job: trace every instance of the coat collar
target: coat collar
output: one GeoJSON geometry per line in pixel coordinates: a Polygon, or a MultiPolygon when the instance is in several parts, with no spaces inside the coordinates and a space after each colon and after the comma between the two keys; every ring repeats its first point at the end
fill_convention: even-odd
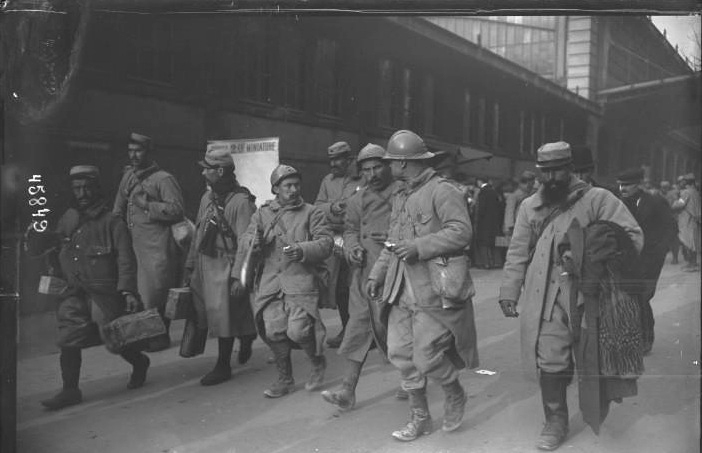
{"type": "Polygon", "coordinates": [[[279,201],[276,196],[276,198],[272,200],[268,203],[268,207],[274,212],[281,210],[296,210],[301,208],[305,203],[303,198],[301,196],[297,203],[285,206],[281,205],[279,201]]]}
{"type": "Polygon", "coordinates": [[[436,171],[433,168],[429,167],[413,178],[410,179],[405,182],[404,189],[407,194],[414,192],[425,184],[436,175],[436,171]]]}

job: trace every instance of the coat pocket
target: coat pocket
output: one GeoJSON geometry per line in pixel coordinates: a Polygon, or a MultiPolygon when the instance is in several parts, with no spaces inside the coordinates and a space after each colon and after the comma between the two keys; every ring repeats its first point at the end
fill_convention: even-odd
{"type": "Polygon", "coordinates": [[[473,284],[469,269],[469,265],[468,258],[464,255],[448,257],[439,257],[429,260],[428,265],[432,287],[435,293],[441,297],[443,308],[456,308],[464,305],[475,293],[473,284]]]}
{"type": "Polygon", "coordinates": [[[86,274],[89,276],[88,280],[97,280],[114,279],[117,275],[117,265],[114,253],[111,246],[99,246],[95,245],[88,247],[85,254],[88,267],[86,274]]]}

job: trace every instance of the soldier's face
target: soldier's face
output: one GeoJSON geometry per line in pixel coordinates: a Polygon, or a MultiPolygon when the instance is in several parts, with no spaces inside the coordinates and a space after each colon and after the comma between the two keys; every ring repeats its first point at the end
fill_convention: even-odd
{"type": "Polygon", "coordinates": [[[386,188],[390,182],[391,178],[389,166],[379,159],[371,159],[361,162],[361,172],[365,180],[370,188],[375,191],[380,191],[386,188]]]}
{"type": "Polygon", "coordinates": [[[392,177],[398,180],[406,180],[405,174],[406,162],[401,160],[390,160],[389,165],[392,177]]]}
{"type": "Polygon", "coordinates": [[[277,196],[281,204],[287,204],[296,202],[300,199],[301,193],[301,179],[295,175],[282,180],[277,186],[273,187],[273,191],[277,196]]]}
{"type": "Polygon", "coordinates": [[[210,186],[215,185],[222,177],[223,173],[223,169],[220,167],[209,167],[203,169],[202,174],[210,186]]]}
{"type": "Polygon", "coordinates": [[[97,199],[99,195],[98,190],[98,185],[96,181],[92,179],[76,179],[71,182],[73,195],[80,210],[92,205],[97,199]]]}
{"type": "Polygon", "coordinates": [[[141,146],[135,146],[131,145],[128,150],[128,157],[131,165],[137,168],[144,168],[148,163],[148,151],[145,147],[141,146]]]}
{"type": "Polygon", "coordinates": [[[636,196],[639,192],[641,190],[639,184],[635,183],[620,183],[619,188],[621,195],[625,198],[630,198],[636,196]]]}
{"type": "Polygon", "coordinates": [[[345,176],[347,172],[348,167],[350,163],[350,158],[347,156],[343,156],[330,159],[330,164],[331,172],[335,177],[345,176]]]}

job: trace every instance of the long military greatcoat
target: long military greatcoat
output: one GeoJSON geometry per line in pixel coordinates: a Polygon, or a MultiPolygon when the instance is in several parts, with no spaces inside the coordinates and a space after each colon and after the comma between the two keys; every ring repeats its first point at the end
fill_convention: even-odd
{"type": "Polygon", "coordinates": [[[536,377],[536,345],[542,316],[548,320],[559,289],[570,292],[569,282],[560,280],[560,268],[554,264],[557,254],[557,245],[561,243],[574,218],[584,227],[596,220],[610,221],[624,227],[639,252],[643,247],[643,233],[636,221],[624,204],[608,190],[591,186],[572,175],[569,186],[569,201],[577,200],[567,210],[552,218],[539,238],[539,231],[554,207],[545,204],[542,197],[542,189],[523,201],[519,209],[513,234],[508,251],[500,290],[499,299],[517,301],[520,313],[522,365],[531,377],[536,377]]]}
{"type": "Polygon", "coordinates": [[[397,183],[392,183],[379,193],[367,187],[362,189],[349,199],[345,220],[344,239],[344,250],[352,250],[360,245],[365,251],[365,260],[361,266],[352,266],[352,279],[350,287],[349,308],[350,317],[339,353],[352,360],[362,361],[369,349],[374,338],[381,350],[386,351],[386,333],[380,317],[380,306],[374,301],[368,300],[364,287],[371,269],[380,255],[384,246],[371,238],[372,233],[387,233],[389,229],[393,194],[397,187],[397,183]]]}
{"type": "MultiPolygon", "coordinates": [[[[362,186],[362,180],[357,176],[353,175],[349,175],[342,177],[335,177],[330,173],[322,179],[315,204],[326,216],[327,222],[334,236],[339,237],[343,236],[344,222],[344,216],[339,216],[332,213],[331,206],[334,202],[343,201],[347,202],[362,186]]],[[[327,260],[326,264],[329,274],[328,297],[326,298],[329,305],[321,308],[336,308],[336,296],[342,257],[332,254],[327,260]]]]}
{"type": "Polygon", "coordinates": [[[169,289],[178,285],[180,260],[178,256],[178,250],[170,229],[171,225],[183,219],[183,199],[180,187],[172,175],[162,170],[155,164],[141,171],[129,167],[121,180],[114,204],[113,212],[125,220],[129,228],[138,266],[137,280],[141,297],[147,308],[156,307],[163,310],[169,289]],[[139,208],[134,201],[136,197],[142,197],[141,193],[146,193],[147,208],[139,208]]]}
{"type": "Polygon", "coordinates": [[[680,192],[680,200],[675,202],[673,207],[678,210],[678,222],[679,240],[686,248],[695,252],[700,252],[700,222],[701,224],[700,197],[699,192],[692,186],[688,186],[680,192]]]}
{"type": "Polygon", "coordinates": [[[238,239],[244,234],[256,209],[255,205],[246,192],[242,192],[219,195],[224,197],[223,221],[227,222],[234,236],[225,240],[224,235],[221,231],[216,237],[215,245],[216,257],[205,255],[199,249],[207,224],[212,220],[216,220],[216,210],[213,191],[208,191],[202,196],[196,222],[196,230],[185,267],[193,270],[191,282],[198,319],[198,327],[203,328],[207,326],[212,336],[223,337],[237,337],[256,333],[248,294],[241,298],[233,298],[230,294],[232,276],[238,278],[238,275],[231,275],[238,248],[238,239]]]}
{"type": "Polygon", "coordinates": [[[258,227],[264,234],[261,254],[262,268],[255,284],[253,307],[257,325],[262,338],[266,340],[265,329],[262,319],[262,311],[272,299],[271,296],[279,294],[285,298],[286,303],[293,304],[303,309],[315,320],[315,338],[317,345],[317,351],[321,354],[325,331],[318,307],[320,291],[327,283],[328,277],[324,263],[332,251],[333,239],[324,214],[320,209],[302,201],[294,205],[283,206],[275,199],[263,204],[259,210],[254,214],[248,227],[241,239],[235,266],[231,274],[236,277],[240,275],[244,259],[252,238],[258,227]],[[283,247],[296,244],[302,248],[303,256],[302,261],[291,261],[283,256],[283,247]]]}
{"type": "Polygon", "coordinates": [[[462,193],[453,185],[430,168],[400,188],[394,197],[388,241],[396,243],[402,240],[413,240],[418,250],[418,261],[414,263],[402,262],[396,254],[384,248],[369,275],[369,279],[384,283],[382,300],[387,310],[389,304],[397,304],[401,284],[411,284],[418,308],[433,317],[453,334],[455,348],[450,353],[450,359],[459,368],[478,366],[478,354],[472,297],[475,293],[467,266],[461,280],[466,282],[467,297],[450,308],[444,308],[443,299],[430,274],[430,266],[446,258],[467,259],[463,253],[472,238],[472,229],[467,206],[462,193]]]}

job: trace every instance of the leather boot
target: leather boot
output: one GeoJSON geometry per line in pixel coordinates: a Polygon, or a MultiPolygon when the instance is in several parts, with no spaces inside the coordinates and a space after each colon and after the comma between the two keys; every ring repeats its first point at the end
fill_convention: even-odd
{"type": "Polygon", "coordinates": [[[345,328],[342,328],[342,329],[338,334],[336,337],[331,338],[326,341],[327,346],[332,349],[338,349],[341,344],[343,340],[343,338],[345,334],[345,328]]]}
{"type": "Polygon", "coordinates": [[[141,387],[144,385],[147,375],[147,371],[150,365],[150,360],[148,356],[136,350],[127,349],[120,354],[126,361],[132,365],[133,369],[130,379],[127,385],[127,389],[136,389],[141,387]]]}
{"type": "Polygon", "coordinates": [[[63,383],[63,390],[51,398],[41,401],[41,403],[47,410],[59,410],[82,402],[82,394],[78,387],[82,357],[80,348],[61,348],[60,361],[61,372],[63,383]]]}
{"type": "Polygon", "coordinates": [[[264,391],[264,396],[271,398],[279,398],[293,391],[295,383],[292,374],[292,363],[290,355],[291,349],[289,344],[284,340],[279,342],[271,342],[270,345],[275,357],[275,361],[278,373],[278,379],[269,388],[264,391]]]}
{"type": "Polygon", "coordinates": [[[219,384],[230,380],[232,376],[230,361],[233,348],[234,338],[232,337],[218,337],[218,358],[215,366],[213,370],[201,378],[200,383],[204,386],[210,386],[219,384]]]}
{"type": "Polygon", "coordinates": [[[327,364],[324,355],[316,355],[316,345],[313,338],[307,341],[299,343],[302,348],[310,359],[312,366],[310,375],[305,385],[305,390],[312,391],[319,389],[323,383],[327,364]]]}
{"type": "Polygon", "coordinates": [[[411,417],[406,426],[399,430],[393,432],[391,436],[400,441],[410,441],[414,440],[420,436],[430,434],[432,430],[432,420],[429,412],[426,394],[426,387],[419,389],[408,390],[411,413],[411,417]]]}
{"type": "Polygon", "coordinates": [[[450,432],[459,428],[463,419],[467,397],[463,388],[457,378],[456,380],[446,385],[441,385],[445,393],[444,414],[444,418],[442,426],[443,431],[450,432]]]}
{"type": "Polygon", "coordinates": [[[360,375],[363,364],[364,363],[351,360],[348,360],[348,371],[342,382],[341,388],[335,391],[323,391],[321,394],[324,400],[338,407],[342,410],[349,410],[353,408],[356,402],[355,391],[360,375]]]}
{"type": "Polygon", "coordinates": [[[252,354],[252,345],[256,337],[256,334],[238,337],[240,338],[240,346],[238,354],[238,363],[243,365],[248,362],[252,354]]]}
{"type": "Polygon", "coordinates": [[[78,388],[72,389],[64,389],[63,390],[51,398],[41,401],[41,404],[48,410],[52,411],[78,404],[82,402],[82,393],[78,388]]]}
{"type": "Polygon", "coordinates": [[[552,451],[560,447],[567,437],[568,428],[567,386],[570,381],[572,376],[572,372],[548,373],[542,371],[540,375],[540,383],[544,412],[546,420],[544,427],[536,443],[536,447],[541,450],[552,451]]]}
{"type": "Polygon", "coordinates": [[[400,400],[408,400],[409,396],[408,392],[401,387],[399,387],[396,392],[395,395],[395,399],[400,400]]]}

